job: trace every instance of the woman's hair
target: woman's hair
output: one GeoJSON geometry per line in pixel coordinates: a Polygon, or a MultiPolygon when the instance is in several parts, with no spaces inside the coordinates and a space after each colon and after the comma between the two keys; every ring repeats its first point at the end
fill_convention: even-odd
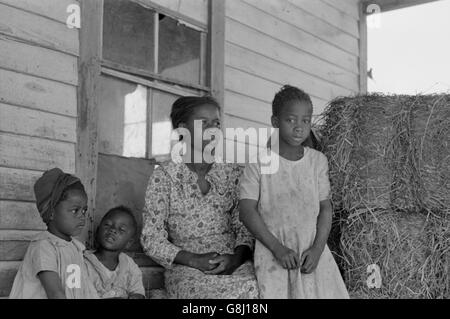
{"type": "Polygon", "coordinates": [[[187,121],[189,117],[192,113],[194,109],[199,106],[208,104],[213,105],[220,109],[220,105],[213,97],[209,96],[198,97],[194,96],[188,96],[184,97],[180,97],[173,103],[171,112],[170,116],[172,123],[174,129],[178,128],[179,124],[187,121]]]}
{"type": "Polygon", "coordinates": [[[312,109],[312,102],[310,97],[307,93],[300,89],[296,87],[288,85],[284,85],[276,94],[272,103],[272,116],[278,116],[281,110],[288,102],[295,101],[306,102],[310,104],[312,109]]]}

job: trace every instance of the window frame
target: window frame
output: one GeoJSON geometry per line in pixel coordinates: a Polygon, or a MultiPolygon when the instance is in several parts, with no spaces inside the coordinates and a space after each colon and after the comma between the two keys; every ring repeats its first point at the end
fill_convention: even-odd
{"type": "MultiPolygon", "coordinates": [[[[99,83],[101,74],[136,81],[145,81],[145,85],[151,88],[167,91],[167,78],[158,78],[153,74],[154,81],[146,80],[142,75],[148,77],[147,72],[142,73],[140,69],[135,70],[112,64],[102,59],[103,0],[80,0],[81,9],[80,52],[78,68],[79,78],[77,105],[78,110],[76,156],[75,160],[76,166],[76,174],[84,184],[88,197],[87,225],[79,238],[86,243],[88,247],[93,247],[94,241],[94,221],[98,157],[98,125],[99,83]]],[[[206,38],[207,42],[206,51],[206,66],[205,70],[208,86],[201,88],[191,86],[191,89],[203,91],[213,96],[222,106],[224,102],[224,80],[225,60],[224,56],[225,44],[225,0],[208,0],[208,25],[206,26],[190,18],[174,12],[159,5],[153,3],[149,0],[136,0],[135,2],[153,6],[157,11],[172,17],[174,16],[188,23],[207,30],[206,38]]],[[[185,87],[186,83],[175,83],[171,80],[172,85],[171,89],[179,90],[178,86],[185,87]]],[[[223,108],[221,108],[221,116],[223,119],[223,108]]],[[[156,164],[155,159],[148,159],[156,164]]]]}
{"type": "MultiPolygon", "coordinates": [[[[136,3],[148,9],[155,11],[154,16],[154,52],[154,63],[156,72],[151,71],[126,65],[103,58],[103,47],[101,43],[100,54],[101,58],[100,62],[102,70],[107,69],[114,70],[146,78],[150,78],[168,84],[172,84],[200,91],[207,94],[211,93],[211,88],[205,84],[209,82],[206,78],[206,71],[203,66],[207,64],[208,58],[208,26],[189,17],[158,5],[149,0],[127,0],[136,3]],[[168,77],[157,73],[158,69],[159,37],[159,22],[158,15],[163,14],[173,19],[177,20],[191,28],[200,32],[201,40],[200,65],[200,76],[199,83],[193,83],[168,77]],[[202,79],[206,79],[206,83],[202,83],[202,79]]],[[[103,13],[102,15],[102,22],[103,20],[103,13]]]]}
{"type": "MultiPolygon", "coordinates": [[[[103,22],[104,12],[102,12],[102,24],[100,49],[100,71],[102,76],[106,75],[116,79],[130,82],[134,84],[140,84],[146,87],[148,91],[148,96],[147,103],[148,107],[147,112],[147,127],[146,142],[145,159],[158,161],[152,153],[152,140],[153,124],[152,117],[154,104],[152,103],[153,89],[180,96],[193,95],[211,94],[211,88],[207,86],[199,84],[175,79],[158,74],[159,38],[159,14],[163,14],[184,24],[200,32],[201,42],[199,82],[203,79],[209,82],[204,75],[207,72],[203,66],[207,64],[208,59],[207,52],[207,47],[208,43],[207,38],[208,31],[206,25],[182,14],[179,14],[154,3],[148,0],[127,0],[154,11],[154,27],[153,31],[154,45],[154,70],[151,71],[111,61],[107,59],[103,58],[103,22]]],[[[158,156],[158,160],[167,159],[167,156],[158,156]]],[[[114,155],[121,156],[115,153],[114,155]]]]}

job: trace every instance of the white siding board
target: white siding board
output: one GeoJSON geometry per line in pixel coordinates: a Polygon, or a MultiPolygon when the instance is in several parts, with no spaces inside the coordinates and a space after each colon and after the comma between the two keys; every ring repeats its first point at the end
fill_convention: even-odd
{"type": "Polygon", "coordinates": [[[269,36],[282,41],[319,57],[325,60],[340,66],[352,72],[358,72],[358,57],[325,42],[314,36],[301,30],[266,13],[255,9],[242,1],[227,1],[227,16],[232,19],[262,32],[269,36]]]}
{"type": "Polygon", "coordinates": [[[350,35],[327,23],[323,23],[323,21],[307,12],[302,10],[285,0],[281,1],[242,0],[245,2],[283,21],[287,22],[301,30],[305,31],[322,40],[332,44],[354,55],[358,55],[359,51],[358,37],[350,35]]]}
{"type": "Polygon", "coordinates": [[[271,103],[259,100],[240,94],[230,91],[226,90],[225,93],[225,105],[224,103],[225,114],[237,116],[241,118],[248,119],[252,119],[260,123],[264,123],[270,126],[271,120],[272,108],[271,103]]]}
{"type": "MultiPolygon", "coordinates": [[[[353,18],[346,13],[333,7],[326,3],[319,0],[287,0],[299,8],[306,11],[315,16],[347,33],[359,38],[359,26],[357,18],[353,18]]],[[[338,0],[341,1],[346,1],[344,0],[338,0]]]]}
{"type": "Polygon", "coordinates": [[[80,5],[79,1],[75,0],[0,0],[0,2],[16,8],[23,9],[24,11],[28,11],[66,24],[67,18],[69,14],[67,11],[68,6],[72,4],[76,4],[80,5]]]}
{"type": "Polygon", "coordinates": [[[264,1],[252,0],[226,0],[225,94],[224,109],[226,126],[247,126],[270,125],[271,103],[276,92],[285,84],[291,84],[304,90],[312,97],[315,121],[331,100],[339,96],[350,96],[359,92],[359,48],[360,44],[358,0],[340,1],[328,0],[268,0],[264,1]]]}
{"type": "Polygon", "coordinates": [[[321,59],[313,55],[298,49],[290,45],[273,38],[269,37],[258,31],[250,28],[234,20],[227,19],[226,28],[226,38],[227,42],[237,45],[248,50],[262,55],[296,69],[304,72],[321,79],[351,90],[358,90],[359,86],[359,78],[357,73],[348,71],[336,65],[321,59]],[[247,36],[242,36],[244,34],[247,36]]]}
{"type": "Polygon", "coordinates": [[[4,36],[0,35],[0,68],[12,70],[53,80],[59,81],[76,86],[78,83],[78,63],[76,57],[48,49],[19,42],[4,36]]]}
{"type": "MultiPolygon", "coordinates": [[[[271,103],[275,95],[280,89],[281,85],[256,76],[244,72],[227,66],[225,68],[225,86],[228,90],[259,99],[268,103],[271,103]]],[[[317,98],[311,97],[315,110],[315,115],[320,110],[322,110],[327,101],[317,98]]]]}
{"type": "Polygon", "coordinates": [[[41,230],[45,230],[46,226],[43,222],[38,211],[35,203],[28,202],[12,201],[0,201],[0,229],[41,230]]]}
{"type": "Polygon", "coordinates": [[[76,119],[72,117],[68,117],[60,115],[39,111],[16,106],[0,103],[0,131],[5,132],[57,140],[76,143],[76,119]]]}
{"type": "Polygon", "coordinates": [[[299,87],[306,91],[310,95],[326,100],[330,100],[337,96],[344,96],[351,95],[355,92],[332,84],[290,67],[233,45],[226,45],[226,57],[225,64],[246,72],[274,82],[280,85],[288,84],[299,87]]]}
{"type": "Polygon", "coordinates": [[[350,16],[355,20],[359,20],[359,11],[358,7],[360,0],[319,0],[346,14],[350,16]]]}
{"type": "Polygon", "coordinates": [[[75,169],[75,144],[71,143],[60,142],[26,136],[22,136],[5,133],[0,133],[0,145],[3,145],[0,149],[0,166],[23,169],[46,170],[56,167],[60,167],[63,171],[74,174],[75,169]]]}
{"type": "Polygon", "coordinates": [[[74,86],[19,73],[0,69],[0,102],[32,108],[69,116],[75,117],[77,113],[77,99],[76,92],[77,88],[74,86]]]}
{"type": "Polygon", "coordinates": [[[71,29],[60,23],[31,13],[5,5],[0,4],[0,34],[13,37],[25,42],[28,42],[37,45],[78,56],[79,52],[78,28],[71,29]]]}
{"type": "Polygon", "coordinates": [[[35,201],[33,186],[36,181],[43,173],[39,171],[29,170],[0,167],[0,199],[8,200],[23,201],[35,201]]]}

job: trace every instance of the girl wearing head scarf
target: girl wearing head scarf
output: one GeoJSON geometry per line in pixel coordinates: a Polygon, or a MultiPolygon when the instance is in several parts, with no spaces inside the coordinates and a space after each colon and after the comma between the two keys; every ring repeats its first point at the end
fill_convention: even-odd
{"type": "Polygon", "coordinates": [[[81,299],[98,298],[92,283],[88,280],[83,258],[84,245],[73,237],[80,234],[85,224],[85,217],[87,209],[87,196],[83,186],[79,179],[56,168],[53,168],[42,175],[36,182],[34,186],[37,208],[44,222],[47,226],[47,230],[39,234],[30,244],[14,281],[10,295],[11,299],[27,299],[36,298],[81,299]]]}

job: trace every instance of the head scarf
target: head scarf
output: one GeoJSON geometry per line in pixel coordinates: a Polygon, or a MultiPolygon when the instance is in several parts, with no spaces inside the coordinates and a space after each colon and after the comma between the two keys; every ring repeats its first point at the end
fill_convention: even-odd
{"type": "Polygon", "coordinates": [[[60,200],[66,188],[81,181],[75,176],[65,173],[60,168],[53,168],[53,169],[46,171],[36,182],[34,186],[34,191],[38,210],[43,220],[47,225],[54,209],[60,200]]]}

